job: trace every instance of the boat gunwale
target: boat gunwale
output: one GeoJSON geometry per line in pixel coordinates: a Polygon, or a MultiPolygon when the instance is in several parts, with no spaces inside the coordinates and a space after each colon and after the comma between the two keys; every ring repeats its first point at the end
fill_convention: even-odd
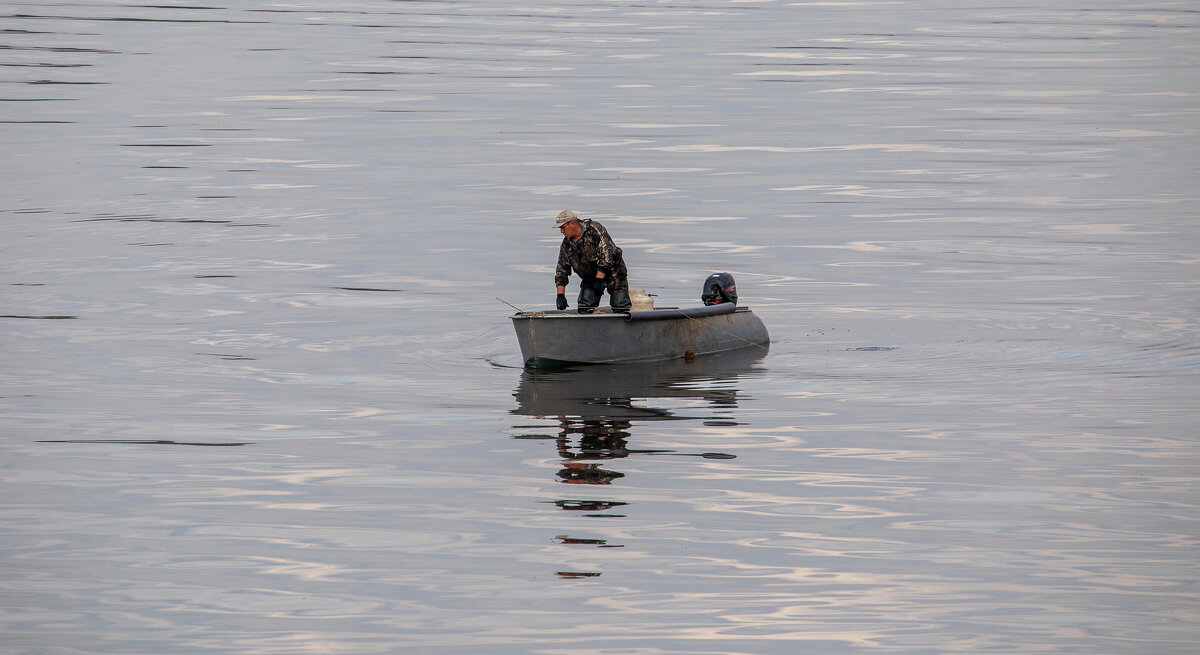
{"type": "MultiPolygon", "coordinates": [[[[514,320],[569,319],[588,319],[605,318],[610,319],[619,318],[626,321],[631,321],[630,312],[614,312],[605,308],[592,313],[581,314],[575,311],[567,310],[554,310],[518,312],[509,317],[514,320]]],[[[752,313],[750,307],[736,306],[733,311],[716,314],[701,313],[693,317],[680,312],[703,311],[715,306],[701,306],[699,307],[662,307],[651,310],[643,310],[637,313],[646,314],[662,312],[662,317],[657,320],[675,320],[687,318],[699,320],[712,316],[745,313],[752,313]]]]}

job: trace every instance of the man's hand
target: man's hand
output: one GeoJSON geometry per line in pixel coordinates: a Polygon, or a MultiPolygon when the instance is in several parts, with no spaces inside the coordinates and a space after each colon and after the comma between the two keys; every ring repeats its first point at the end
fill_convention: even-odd
{"type": "Polygon", "coordinates": [[[556,305],[558,310],[564,310],[568,308],[568,303],[566,298],[565,293],[559,293],[556,297],[556,305]]]}
{"type": "Polygon", "coordinates": [[[590,280],[591,288],[596,291],[598,295],[602,295],[606,288],[605,279],[597,277],[590,280]]]}

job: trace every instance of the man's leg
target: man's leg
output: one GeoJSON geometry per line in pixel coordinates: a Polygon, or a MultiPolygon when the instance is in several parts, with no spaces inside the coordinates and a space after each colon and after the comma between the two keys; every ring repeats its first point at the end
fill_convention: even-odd
{"type": "Polygon", "coordinates": [[[577,301],[577,309],[578,313],[585,314],[591,313],[598,307],[600,299],[600,292],[595,291],[590,285],[582,284],[577,301]]]}
{"type": "Polygon", "coordinates": [[[626,279],[617,279],[608,285],[610,304],[614,311],[622,312],[626,312],[630,311],[632,305],[628,290],[628,284],[626,279]]]}

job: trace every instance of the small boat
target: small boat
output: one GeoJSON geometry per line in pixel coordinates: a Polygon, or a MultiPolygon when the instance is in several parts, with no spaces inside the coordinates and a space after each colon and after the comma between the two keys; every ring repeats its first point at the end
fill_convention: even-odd
{"type": "Polygon", "coordinates": [[[650,309],[616,313],[606,308],[586,315],[571,311],[520,312],[511,316],[526,368],[539,368],[578,364],[605,364],[683,359],[744,348],[769,349],[769,335],[763,322],[747,308],[737,306],[736,288],[729,273],[711,275],[706,282],[702,307],[650,309]]]}

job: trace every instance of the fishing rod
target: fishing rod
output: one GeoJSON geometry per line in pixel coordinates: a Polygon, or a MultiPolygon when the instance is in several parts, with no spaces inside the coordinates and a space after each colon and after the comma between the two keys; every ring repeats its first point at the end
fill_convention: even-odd
{"type": "Polygon", "coordinates": [[[496,296],[495,299],[505,304],[522,313],[526,313],[526,311],[516,306],[511,303],[496,296]]]}

